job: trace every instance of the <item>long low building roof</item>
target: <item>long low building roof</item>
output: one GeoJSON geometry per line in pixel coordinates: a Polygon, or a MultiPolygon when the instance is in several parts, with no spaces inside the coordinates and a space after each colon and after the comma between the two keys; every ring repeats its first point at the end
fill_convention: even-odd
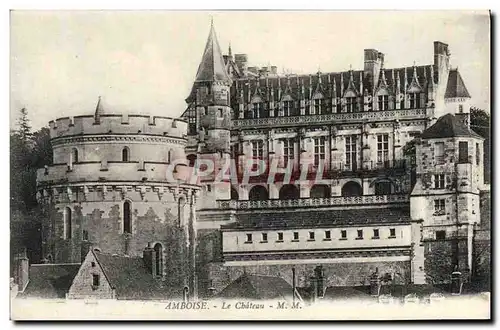
{"type": "Polygon", "coordinates": [[[354,226],[378,224],[406,224],[410,222],[410,213],[408,208],[368,208],[364,209],[338,210],[279,211],[263,212],[241,213],[236,215],[237,222],[221,226],[222,230],[228,231],[246,229],[282,229],[305,228],[337,226],[354,226]]]}

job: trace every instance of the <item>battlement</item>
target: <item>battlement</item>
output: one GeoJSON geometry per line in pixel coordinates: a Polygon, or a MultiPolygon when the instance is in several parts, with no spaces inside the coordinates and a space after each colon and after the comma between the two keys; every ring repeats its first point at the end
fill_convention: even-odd
{"type": "Polygon", "coordinates": [[[172,164],[157,162],[109,162],[104,161],[100,162],[89,162],[74,164],[70,166],[66,164],[57,164],[37,170],[37,179],[38,185],[65,184],[74,183],[97,182],[105,183],[123,181],[133,181],[145,183],[150,182],[178,183],[183,182],[188,182],[197,183],[197,177],[193,178],[192,168],[183,163],[172,164]]]}
{"type": "Polygon", "coordinates": [[[70,117],[63,117],[49,122],[51,138],[78,135],[115,134],[142,134],[168,136],[182,138],[186,137],[188,125],[186,121],[181,119],[159,116],[119,114],[106,114],[98,117],[91,115],[86,115],[70,117]]]}

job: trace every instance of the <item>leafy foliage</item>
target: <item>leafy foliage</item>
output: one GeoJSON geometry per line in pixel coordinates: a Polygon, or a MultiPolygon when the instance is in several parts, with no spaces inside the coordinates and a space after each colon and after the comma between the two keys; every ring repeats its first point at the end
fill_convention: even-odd
{"type": "Polygon", "coordinates": [[[33,133],[27,116],[28,114],[26,108],[21,109],[19,118],[17,124],[17,129],[10,132],[10,190],[11,244],[11,255],[20,249],[26,247],[31,261],[37,261],[40,255],[41,239],[40,235],[41,221],[41,214],[36,199],[36,170],[52,163],[52,149],[50,143],[50,134],[48,128],[43,128],[33,133]]]}
{"type": "Polygon", "coordinates": [[[470,110],[470,126],[474,131],[480,135],[485,139],[483,147],[484,147],[484,174],[485,182],[489,183],[490,181],[491,143],[491,121],[490,114],[483,110],[473,107],[470,110]]]}

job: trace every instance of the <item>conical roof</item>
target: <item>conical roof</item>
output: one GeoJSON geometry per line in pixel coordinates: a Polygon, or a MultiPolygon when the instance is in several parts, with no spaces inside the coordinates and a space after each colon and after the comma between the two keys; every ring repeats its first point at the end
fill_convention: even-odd
{"type": "Polygon", "coordinates": [[[471,97],[459,72],[458,69],[450,70],[445,94],[445,98],[471,98],[471,97]]]}
{"type": "Polygon", "coordinates": [[[231,80],[227,72],[226,72],[224,60],[222,54],[216,35],[213,23],[212,21],[209,35],[207,41],[200,65],[199,65],[195,80],[195,82],[202,81],[231,81],[231,80]]]}

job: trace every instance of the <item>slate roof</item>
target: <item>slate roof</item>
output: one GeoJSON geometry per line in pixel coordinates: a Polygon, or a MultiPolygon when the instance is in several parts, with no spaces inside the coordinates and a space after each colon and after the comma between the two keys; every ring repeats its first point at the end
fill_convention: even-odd
{"type": "Polygon", "coordinates": [[[132,257],[117,255],[106,254],[94,251],[96,259],[103,270],[107,280],[115,290],[117,299],[167,299],[178,298],[182,296],[182,288],[174,288],[161,281],[154,279],[152,275],[146,267],[142,258],[138,257],[132,257]]]}
{"type": "Polygon", "coordinates": [[[361,225],[375,223],[379,224],[390,223],[409,223],[410,219],[410,213],[408,208],[359,208],[361,209],[339,210],[297,211],[281,211],[242,213],[236,215],[237,219],[235,223],[221,226],[222,229],[236,230],[245,229],[258,229],[263,228],[267,229],[278,228],[282,229],[323,227],[344,225],[361,225]]]}
{"type": "Polygon", "coordinates": [[[471,97],[459,72],[457,68],[450,70],[446,89],[445,94],[445,98],[471,98],[471,97]]]}
{"type": "Polygon", "coordinates": [[[277,299],[282,300],[288,300],[292,299],[292,295],[293,287],[282,278],[274,276],[258,275],[250,275],[244,272],[244,274],[231,283],[215,296],[218,298],[231,299],[240,299],[273,300],[277,299]]]}
{"type": "MultiPolygon", "coordinates": [[[[260,77],[260,79],[249,77],[235,81],[231,89],[231,105],[243,102],[250,102],[257,88],[265,100],[271,101],[271,90],[273,90],[274,97],[274,101],[279,101],[279,92],[281,89],[281,95],[290,94],[294,100],[301,99],[302,87],[304,90],[303,99],[310,99],[318,88],[320,88],[325,97],[341,97],[342,87],[344,92],[347,90],[352,75],[354,85],[357,91],[362,93],[365,89],[371,92],[373,88],[371,87],[370,80],[363,76],[364,70],[348,70],[350,71],[323,73],[318,73],[283,76],[260,77]],[[240,99],[241,90],[244,98],[240,99]]],[[[435,83],[437,71],[432,69],[430,64],[422,66],[408,67],[389,69],[382,69],[379,76],[379,85],[382,78],[382,71],[383,71],[388,89],[391,93],[402,92],[411,85],[416,72],[416,80],[424,92],[433,78],[432,82],[435,83]],[[397,82],[399,76],[399,89],[397,82]]]]}
{"type": "Polygon", "coordinates": [[[210,31],[205,48],[196,76],[195,81],[231,81],[227,72],[226,67],[219,44],[216,35],[214,27],[212,22],[210,31]]]}
{"type": "Polygon", "coordinates": [[[461,137],[473,137],[483,139],[483,138],[472,130],[458,117],[452,114],[446,114],[438,119],[435,124],[423,131],[420,137],[423,139],[436,138],[461,137]]]}
{"type": "Polygon", "coordinates": [[[30,266],[29,273],[29,283],[24,291],[17,296],[23,298],[43,298],[48,299],[65,298],[66,295],[80,267],[80,264],[34,264],[30,266]]]}

